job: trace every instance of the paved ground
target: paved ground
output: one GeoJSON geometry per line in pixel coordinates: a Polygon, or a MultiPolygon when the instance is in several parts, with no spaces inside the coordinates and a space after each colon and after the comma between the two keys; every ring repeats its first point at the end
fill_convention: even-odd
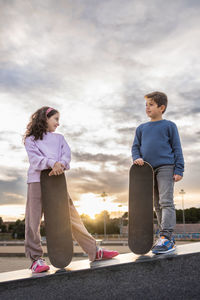
{"type": "MultiPolygon", "coordinates": [[[[24,246],[0,246],[0,257],[5,256],[25,256],[25,251],[24,246]]],[[[128,246],[120,245],[105,245],[101,246],[104,248],[111,249],[115,249],[119,252],[122,253],[126,253],[130,252],[130,250],[128,246]]],[[[74,250],[75,256],[79,255],[80,257],[83,253],[83,252],[82,248],[78,246],[74,246],[74,250]]],[[[43,246],[44,253],[47,253],[47,249],[46,246],[43,246]]]]}
{"type": "MultiPolygon", "coordinates": [[[[30,260],[24,257],[1,257],[1,255],[8,255],[11,253],[24,253],[24,246],[0,246],[0,272],[7,272],[12,271],[29,268],[30,266],[30,260]]],[[[127,253],[131,252],[128,246],[116,245],[105,245],[107,246],[103,246],[103,248],[117,250],[120,254],[127,253]]],[[[78,246],[74,246],[74,253],[76,254],[80,253],[79,254],[83,253],[82,249],[78,246]]],[[[80,257],[75,257],[74,256],[73,261],[78,260],[85,259],[88,257],[86,256],[78,256],[80,257]]],[[[177,245],[189,243],[187,241],[185,242],[176,242],[177,245]]],[[[49,265],[50,263],[48,257],[44,258],[49,265]]],[[[46,251],[46,247],[43,247],[44,251],[45,253],[46,251]]]]}
{"type": "MultiPolygon", "coordinates": [[[[0,257],[0,273],[5,272],[14,271],[23,269],[27,269],[30,267],[30,263],[29,259],[21,257],[9,257],[11,258],[5,257],[0,257]]],[[[86,257],[75,257],[74,256],[73,261],[77,260],[86,259],[86,257]]],[[[45,258],[45,261],[49,264],[51,264],[48,258],[45,258]]]]}
{"type": "MultiPolygon", "coordinates": [[[[0,249],[0,272],[5,272],[23,269],[31,267],[30,266],[30,260],[24,257],[1,257],[2,253],[8,253],[8,255],[11,253],[24,253],[24,246],[1,246],[0,249]]],[[[108,249],[112,249],[116,250],[120,253],[129,253],[130,249],[126,246],[104,246],[104,248],[108,249]]],[[[78,246],[74,246],[74,253],[77,254],[79,253],[80,255],[79,257],[75,257],[74,256],[73,261],[78,260],[85,259],[88,257],[86,256],[81,256],[82,252],[83,253],[82,249],[78,246]]],[[[50,264],[48,257],[45,257],[46,263],[50,264]]],[[[46,247],[43,247],[44,251],[45,253],[46,251],[46,247]]]]}

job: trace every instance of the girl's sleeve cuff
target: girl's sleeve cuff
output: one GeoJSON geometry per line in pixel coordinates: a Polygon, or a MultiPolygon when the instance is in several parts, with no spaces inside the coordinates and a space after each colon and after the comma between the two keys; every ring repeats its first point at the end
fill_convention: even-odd
{"type": "Polygon", "coordinates": [[[70,165],[66,162],[61,160],[60,163],[62,163],[65,167],[64,171],[65,170],[66,170],[70,169],[70,165]]]}
{"type": "Polygon", "coordinates": [[[52,159],[48,159],[48,163],[49,167],[51,167],[53,170],[53,167],[56,162],[56,161],[52,159]]]}

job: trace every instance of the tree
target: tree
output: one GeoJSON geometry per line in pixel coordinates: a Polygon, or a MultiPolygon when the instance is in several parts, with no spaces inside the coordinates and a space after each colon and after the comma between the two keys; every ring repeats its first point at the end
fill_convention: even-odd
{"type": "Polygon", "coordinates": [[[25,238],[25,219],[23,220],[18,219],[15,223],[13,227],[12,237],[14,238],[23,239],[25,238]]]}
{"type": "Polygon", "coordinates": [[[8,228],[8,232],[13,232],[14,226],[14,224],[9,224],[8,228]]]}
{"type": "Polygon", "coordinates": [[[4,233],[7,232],[7,228],[3,221],[2,217],[0,217],[0,232],[4,233]]]}
{"type": "Polygon", "coordinates": [[[91,217],[86,214],[82,214],[81,217],[82,220],[87,230],[92,234],[96,233],[95,232],[94,220],[90,218],[91,217]]]}
{"type": "Polygon", "coordinates": [[[129,218],[128,217],[128,212],[125,212],[122,217],[125,219],[129,218]]]}
{"type": "Polygon", "coordinates": [[[107,211],[103,211],[99,214],[96,214],[95,217],[95,233],[102,234],[104,234],[104,218],[105,216],[106,227],[106,232],[108,235],[109,231],[107,229],[108,229],[108,225],[110,220],[110,216],[108,212],[107,211]]]}
{"type": "MultiPolygon", "coordinates": [[[[186,209],[185,210],[185,222],[188,223],[196,223],[200,222],[200,208],[190,207],[192,208],[186,209]]],[[[180,209],[178,210],[176,210],[176,219],[177,223],[182,223],[183,221],[183,217],[182,210],[180,209]]]]}

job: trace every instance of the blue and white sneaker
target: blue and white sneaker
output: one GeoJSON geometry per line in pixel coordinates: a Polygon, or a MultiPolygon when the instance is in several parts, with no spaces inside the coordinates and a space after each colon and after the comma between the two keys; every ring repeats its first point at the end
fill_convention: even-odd
{"type": "Polygon", "coordinates": [[[165,237],[166,236],[161,236],[157,241],[154,246],[153,246],[151,250],[152,250],[152,253],[157,254],[162,254],[169,253],[175,251],[176,247],[174,238],[173,238],[170,240],[165,237]]]}

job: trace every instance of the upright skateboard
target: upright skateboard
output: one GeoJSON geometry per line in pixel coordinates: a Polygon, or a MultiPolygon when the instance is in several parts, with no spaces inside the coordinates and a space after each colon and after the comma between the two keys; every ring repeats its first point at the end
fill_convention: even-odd
{"type": "Polygon", "coordinates": [[[130,170],[129,185],[129,214],[128,235],[128,239],[129,249],[136,254],[144,254],[150,251],[152,247],[153,243],[153,197],[154,177],[153,170],[152,166],[145,161],[143,167],[135,164],[132,165],[130,170]]]}
{"type": "Polygon", "coordinates": [[[68,199],[68,195],[65,176],[64,174],[59,175],[55,176],[49,176],[50,169],[41,171],[41,188],[43,209],[44,213],[45,227],[47,243],[48,254],[50,261],[55,267],[59,268],[63,268],[67,266],[70,262],[72,258],[73,252],[73,245],[71,229],[69,208],[68,199]]]}

